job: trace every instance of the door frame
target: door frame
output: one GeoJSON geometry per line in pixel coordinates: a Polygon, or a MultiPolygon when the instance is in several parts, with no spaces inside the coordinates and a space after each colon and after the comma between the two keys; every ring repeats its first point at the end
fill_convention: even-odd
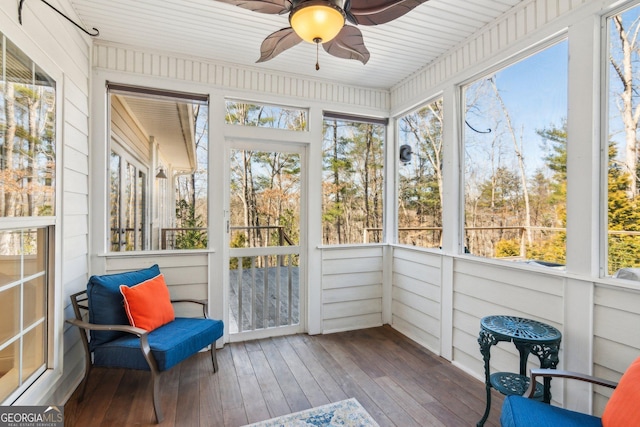
{"type": "Polygon", "coordinates": [[[308,144],[297,142],[291,142],[278,139],[237,137],[226,137],[224,153],[224,236],[223,261],[224,319],[228,326],[230,313],[229,307],[230,301],[229,295],[230,289],[229,271],[230,251],[230,185],[230,156],[232,150],[242,149],[255,151],[296,153],[300,155],[300,194],[299,233],[300,237],[298,242],[299,254],[299,324],[290,326],[278,327],[241,332],[232,334],[228,332],[228,342],[235,342],[301,333],[308,331],[308,240],[308,165],[308,157],[309,151],[308,144]]]}

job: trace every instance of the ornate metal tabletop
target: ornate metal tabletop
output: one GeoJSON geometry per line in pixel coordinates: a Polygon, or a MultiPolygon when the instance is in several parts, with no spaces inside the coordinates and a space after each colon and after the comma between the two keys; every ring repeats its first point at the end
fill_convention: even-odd
{"type": "Polygon", "coordinates": [[[493,333],[510,339],[531,341],[538,342],[552,342],[561,340],[561,334],[556,328],[541,322],[535,320],[512,316],[500,315],[494,315],[481,318],[481,327],[493,333]]]}

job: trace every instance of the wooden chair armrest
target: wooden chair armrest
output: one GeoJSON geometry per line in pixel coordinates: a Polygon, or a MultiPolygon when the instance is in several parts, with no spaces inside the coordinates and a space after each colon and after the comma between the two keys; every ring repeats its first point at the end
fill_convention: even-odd
{"type": "Polygon", "coordinates": [[[139,337],[145,336],[149,333],[146,330],[136,327],[128,325],[102,325],[94,324],[82,321],[75,319],[67,319],[66,322],[73,325],[86,330],[109,331],[118,331],[133,334],[139,337]]]}
{"type": "Polygon", "coordinates": [[[173,299],[172,298],[171,303],[183,303],[185,302],[199,304],[202,306],[204,318],[208,318],[208,301],[206,300],[192,299],[173,299]]]}
{"type": "Polygon", "coordinates": [[[532,398],[535,392],[536,379],[539,377],[546,378],[562,378],[579,380],[611,388],[616,388],[618,383],[604,379],[581,373],[569,371],[552,369],[532,369],[531,372],[529,388],[527,390],[524,395],[525,397],[532,398]]]}

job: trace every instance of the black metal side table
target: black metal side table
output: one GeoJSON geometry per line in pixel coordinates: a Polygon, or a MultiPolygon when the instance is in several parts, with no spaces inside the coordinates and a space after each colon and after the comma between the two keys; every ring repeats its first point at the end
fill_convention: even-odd
{"type": "MultiPolygon", "coordinates": [[[[556,368],[559,360],[558,355],[562,335],[556,328],[538,321],[518,317],[502,315],[495,315],[482,318],[478,341],[484,362],[487,405],[482,419],[477,423],[477,427],[482,427],[487,419],[490,411],[491,403],[491,387],[506,395],[522,395],[529,388],[529,379],[526,373],[526,367],[529,354],[533,353],[539,358],[541,368],[556,368]],[[506,372],[490,373],[490,351],[492,346],[502,341],[512,341],[520,354],[520,365],[519,374],[506,372]]],[[[544,385],[536,384],[535,398],[540,398],[547,403],[551,401],[550,384],[551,378],[544,378],[544,385]]]]}

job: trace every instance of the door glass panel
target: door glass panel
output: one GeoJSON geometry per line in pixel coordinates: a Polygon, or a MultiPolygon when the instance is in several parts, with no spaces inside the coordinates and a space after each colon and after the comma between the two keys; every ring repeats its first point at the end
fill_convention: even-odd
{"type": "Polygon", "coordinates": [[[300,155],[295,153],[266,152],[242,150],[233,150],[231,157],[231,185],[230,208],[231,233],[230,246],[235,248],[242,247],[294,246],[299,245],[300,172],[300,155]]]}

